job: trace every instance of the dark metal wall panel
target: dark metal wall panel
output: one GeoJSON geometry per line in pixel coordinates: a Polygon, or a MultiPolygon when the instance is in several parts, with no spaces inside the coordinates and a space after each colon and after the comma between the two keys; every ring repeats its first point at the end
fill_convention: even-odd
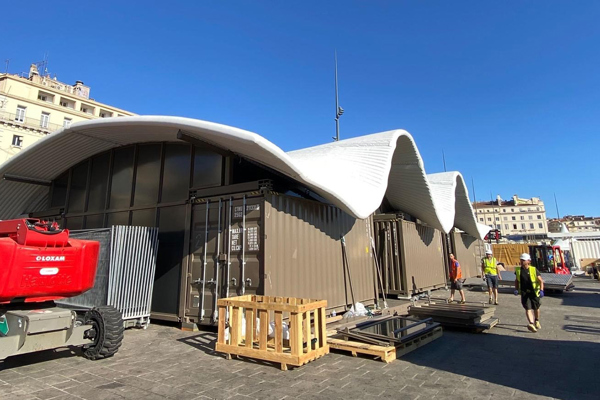
{"type": "Polygon", "coordinates": [[[410,293],[416,293],[425,291],[431,289],[445,286],[447,282],[443,251],[442,236],[440,231],[427,226],[406,221],[399,221],[400,233],[402,247],[401,251],[402,255],[402,261],[405,273],[405,282],[410,293]]]}
{"type": "Polygon", "coordinates": [[[268,194],[266,198],[264,220],[265,243],[264,278],[264,295],[299,297],[328,300],[328,308],[341,308],[352,303],[350,285],[351,280],[356,302],[374,303],[374,273],[370,245],[371,218],[359,221],[335,207],[317,202],[282,195],[268,194]],[[342,256],[341,236],[345,237],[350,278],[345,277],[342,256]]]}
{"type": "Polygon", "coordinates": [[[479,254],[484,247],[483,242],[465,233],[457,232],[452,232],[450,235],[453,251],[456,258],[460,263],[463,275],[463,278],[467,278],[474,277],[481,274],[480,271],[480,266],[481,256],[479,254]]]}

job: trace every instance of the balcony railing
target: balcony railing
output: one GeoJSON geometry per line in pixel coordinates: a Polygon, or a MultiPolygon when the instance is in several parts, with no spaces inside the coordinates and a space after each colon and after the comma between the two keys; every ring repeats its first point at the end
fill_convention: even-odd
{"type": "Polygon", "coordinates": [[[28,117],[21,118],[17,118],[17,114],[7,112],[3,111],[0,111],[0,122],[13,124],[14,125],[18,125],[29,128],[44,131],[48,133],[56,130],[63,127],[61,125],[47,122],[43,127],[41,119],[37,119],[28,117]]]}

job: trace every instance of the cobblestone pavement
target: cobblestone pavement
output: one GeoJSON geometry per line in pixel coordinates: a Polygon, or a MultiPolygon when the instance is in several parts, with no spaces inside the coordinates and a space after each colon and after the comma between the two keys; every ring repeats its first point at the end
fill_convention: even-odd
{"type": "MultiPolygon", "coordinates": [[[[520,399],[549,398],[586,400],[599,399],[600,385],[597,377],[600,366],[600,283],[584,278],[576,278],[577,289],[573,292],[544,297],[542,309],[542,330],[536,334],[526,331],[524,313],[517,298],[508,290],[502,292],[496,313],[501,323],[489,333],[479,334],[446,330],[443,337],[390,364],[363,357],[354,358],[342,353],[332,353],[303,367],[283,372],[275,365],[244,360],[228,360],[213,352],[216,332],[183,332],[173,327],[152,324],[147,330],[127,330],[123,347],[113,358],[94,362],[83,359],[76,350],[50,351],[12,358],[0,363],[0,399],[86,399],[90,400],[113,399],[297,399],[325,398],[334,399],[520,399]]],[[[487,300],[487,293],[469,291],[466,298],[470,302],[487,300]]],[[[437,291],[433,297],[447,297],[447,291],[437,291]]]]}

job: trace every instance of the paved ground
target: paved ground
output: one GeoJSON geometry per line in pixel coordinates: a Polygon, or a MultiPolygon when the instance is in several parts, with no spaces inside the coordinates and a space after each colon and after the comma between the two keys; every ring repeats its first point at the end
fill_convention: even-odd
{"type": "MultiPolygon", "coordinates": [[[[212,351],[216,336],[214,332],[182,332],[173,327],[153,325],[147,330],[127,330],[122,350],[113,358],[95,362],[87,361],[71,350],[51,351],[13,358],[0,363],[0,399],[146,399],[300,399],[320,398],[337,399],[520,399],[549,398],[586,400],[599,399],[600,384],[597,378],[600,367],[600,282],[577,277],[575,292],[544,298],[542,320],[543,330],[534,335],[525,329],[525,319],[518,300],[509,290],[501,294],[501,303],[496,313],[501,323],[487,335],[445,330],[443,337],[390,364],[386,364],[366,358],[353,358],[342,353],[334,353],[300,368],[285,372],[272,365],[240,360],[227,360],[212,351]]],[[[467,291],[468,301],[486,301],[486,293],[467,291]]],[[[435,295],[446,297],[447,293],[443,291],[435,295]]]]}

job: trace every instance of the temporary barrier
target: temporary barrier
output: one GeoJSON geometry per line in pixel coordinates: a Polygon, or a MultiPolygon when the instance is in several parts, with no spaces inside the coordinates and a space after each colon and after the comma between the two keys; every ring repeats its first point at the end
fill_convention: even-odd
{"type": "Polygon", "coordinates": [[[572,240],[570,244],[573,260],[578,269],[584,269],[588,265],[598,262],[600,258],[600,240],[596,239],[592,240],[579,239],[575,240],[572,240]]]}
{"type": "Polygon", "coordinates": [[[519,261],[521,254],[525,253],[530,254],[529,244],[492,244],[492,250],[494,257],[499,263],[503,263],[506,269],[514,270],[514,268],[508,268],[511,267],[520,266],[520,261],[519,261]]]}
{"type": "Polygon", "coordinates": [[[218,300],[219,313],[218,338],[215,350],[223,353],[249,357],[280,363],[282,370],[287,370],[287,365],[301,366],[330,352],[327,343],[325,310],[328,302],[308,299],[246,295],[218,300]]]}
{"type": "Polygon", "coordinates": [[[399,219],[394,215],[374,215],[375,237],[378,261],[382,271],[385,294],[408,296],[432,289],[446,286],[447,280],[441,232],[431,227],[399,219]]]}
{"type": "Polygon", "coordinates": [[[462,232],[451,232],[449,236],[451,241],[452,249],[456,258],[459,262],[462,270],[463,278],[467,278],[474,277],[481,274],[481,270],[480,266],[484,251],[485,251],[483,242],[474,237],[462,232]]]}
{"type": "Polygon", "coordinates": [[[370,304],[374,303],[374,272],[370,246],[370,219],[358,220],[335,207],[315,201],[269,192],[256,191],[217,197],[195,198],[192,206],[189,238],[188,269],[184,275],[185,311],[186,322],[209,324],[216,324],[219,317],[217,303],[220,298],[247,295],[280,296],[302,298],[320,298],[326,300],[330,309],[347,310],[354,301],[370,304]],[[343,257],[342,237],[346,245],[346,257],[343,257]]]}
{"type": "Polygon", "coordinates": [[[93,289],[78,296],[60,300],[59,303],[75,307],[81,307],[90,308],[96,306],[111,305],[121,311],[125,326],[139,326],[146,327],[149,323],[150,309],[156,264],[156,258],[158,243],[158,228],[154,228],[134,226],[114,226],[106,229],[71,231],[69,236],[80,239],[95,240],[100,241],[100,254],[95,284],[93,289]]]}

